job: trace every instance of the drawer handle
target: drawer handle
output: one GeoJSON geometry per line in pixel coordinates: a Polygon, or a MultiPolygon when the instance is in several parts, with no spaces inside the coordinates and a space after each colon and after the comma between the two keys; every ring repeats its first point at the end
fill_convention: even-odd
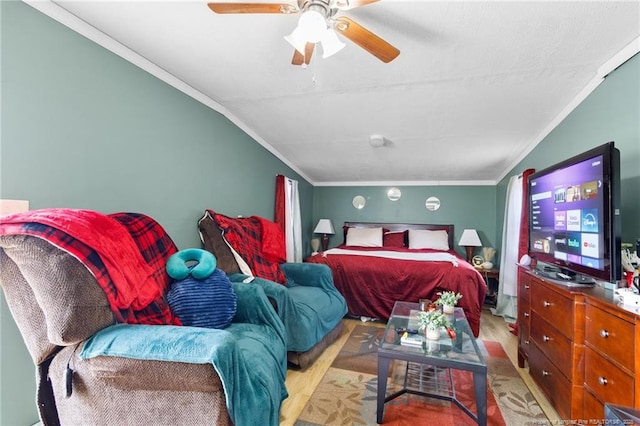
{"type": "Polygon", "coordinates": [[[526,289],[530,289],[530,285],[526,285],[525,283],[524,288],[526,289]]]}
{"type": "Polygon", "coordinates": [[[602,377],[601,378],[600,376],[598,380],[600,384],[604,386],[605,384],[606,386],[608,382],[606,378],[602,377]]]}
{"type": "Polygon", "coordinates": [[[547,342],[551,340],[552,339],[548,336],[544,335],[542,337],[543,342],[547,342]]]}
{"type": "Polygon", "coordinates": [[[528,312],[524,312],[523,316],[524,314],[524,317],[529,317],[529,313],[528,312]]]}
{"type": "Polygon", "coordinates": [[[530,341],[529,343],[529,340],[525,340],[524,343],[527,345],[529,345],[530,341]]]}
{"type": "Polygon", "coordinates": [[[545,376],[545,377],[550,375],[550,373],[548,371],[544,370],[542,370],[542,375],[545,376]]]}
{"type": "Polygon", "coordinates": [[[599,333],[602,338],[608,338],[609,336],[609,332],[607,330],[603,329],[601,329],[599,333]]]}
{"type": "Polygon", "coordinates": [[[543,304],[544,307],[548,307],[552,304],[550,302],[546,301],[544,301],[543,304]]]}

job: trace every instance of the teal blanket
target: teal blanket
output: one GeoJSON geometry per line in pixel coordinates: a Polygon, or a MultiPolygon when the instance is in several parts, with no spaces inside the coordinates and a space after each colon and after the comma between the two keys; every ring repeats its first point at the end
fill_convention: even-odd
{"type": "MultiPolygon", "coordinates": [[[[287,350],[295,352],[305,352],[318,343],[325,335],[339,324],[347,311],[346,303],[344,298],[335,287],[331,270],[328,266],[314,263],[285,263],[280,265],[287,279],[286,286],[261,278],[255,278],[251,284],[264,290],[265,294],[276,302],[278,315],[285,327],[287,334],[287,350]]],[[[233,274],[228,277],[233,282],[241,282],[248,276],[240,274],[233,274]]]]}
{"type": "Polygon", "coordinates": [[[231,419],[236,426],[261,424],[278,426],[281,402],[288,396],[284,383],[286,378],[286,339],[283,325],[270,307],[262,289],[256,286],[234,286],[238,297],[238,311],[233,323],[224,330],[194,327],[119,324],[103,329],[87,340],[79,356],[84,359],[99,356],[115,356],[129,358],[204,364],[211,363],[220,377],[224,388],[227,407],[231,419]]]}

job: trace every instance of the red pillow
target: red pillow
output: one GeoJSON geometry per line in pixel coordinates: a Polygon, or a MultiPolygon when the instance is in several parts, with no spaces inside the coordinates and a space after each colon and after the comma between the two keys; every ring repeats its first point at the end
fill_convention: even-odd
{"type": "Polygon", "coordinates": [[[406,247],[406,243],[405,243],[407,231],[385,231],[383,235],[383,247],[401,248],[406,247]]]}
{"type": "MultiPolygon", "coordinates": [[[[219,228],[223,230],[223,237],[234,250],[238,253],[251,269],[252,273],[257,277],[262,278],[283,284],[287,281],[279,266],[279,263],[271,255],[263,253],[262,228],[262,223],[265,219],[255,217],[241,218],[232,218],[213,212],[209,211],[219,228]]],[[[270,234],[270,238],[274,238],[274,234],[270,234]]]]}

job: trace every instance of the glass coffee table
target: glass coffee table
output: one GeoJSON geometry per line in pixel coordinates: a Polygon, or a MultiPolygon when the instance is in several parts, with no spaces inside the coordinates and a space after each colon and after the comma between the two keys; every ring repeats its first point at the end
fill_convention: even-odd
{"type": "Polygon", "coordinates": [[[450,321],[456,333],[455,339],[450,337],[443,329],[439,341],[419,339],[422,333],[413,336],[419,337],[417,342],[400,342],[404,329],[417,329],[416,316],[421,306],[417,303],[397,301],[394,306],[378,350],[377,407],[377,423],[383,423],[384,404],[406,393],[420,395],[453,402],[480,425],[485,426],[487,422],[487,366],[469,326],[462,308],[456,308],[450,317],[450,321]],[[456,398],[452,370],[471,371],[473,376],[476,410],[475,414],[456,398]],[[402,389],[390,395],[386,395],[390,364],[392,360],[406,361],[406,368],[402,389]]]}

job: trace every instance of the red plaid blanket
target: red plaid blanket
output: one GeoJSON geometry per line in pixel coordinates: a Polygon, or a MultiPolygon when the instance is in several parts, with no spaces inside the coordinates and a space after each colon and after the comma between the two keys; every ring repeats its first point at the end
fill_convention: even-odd
{"type": "Polygon", "coordinates": [[[207,210],[218,226],[223,232],[223,237],[232,248],[238,253],[251,269],[253,275],[262,278],[283,284],[286,283],[286,278],[278,265],[286,260],[284,253],[284,236],[276,224],[265,219],[255,216],[244,218],[233,218],[217,213],[212,210],[207,210]]]}
{"type": "Polygon", "coordinates": [[[171,282],[165,270],[166,261],[177,249],[174,243],[159,224],[148,216],[132,213],[120,213],[108,215],[88,210],[66,209],[43,209],[1,217],[0,222],[0,235],[12,235],[25,234],[42,238],[75,256],[91,271],[106,294],[117,321],[134,324],[181,324],[173,315],[165,298],[171,282]]]}

